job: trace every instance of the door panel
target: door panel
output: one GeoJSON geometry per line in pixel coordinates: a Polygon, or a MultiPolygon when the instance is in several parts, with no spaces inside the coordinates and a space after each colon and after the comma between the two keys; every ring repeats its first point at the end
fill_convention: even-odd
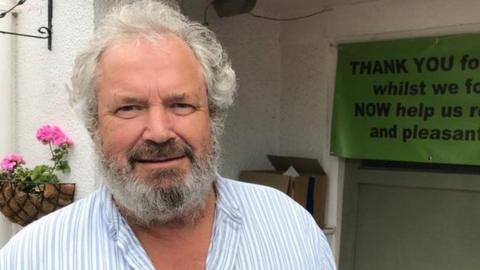
{"type": "Polygon", "coordinates": [[[345,174],[344,207],[340,261],[340,270],[375,270],[420,269],[424,270],[463,269],[480,269],[480,198],[480,177],[475,174],[465,174],[457,173],[390,170],[375,168],[361,168],[359,161],[347,161],[345,174]]]}

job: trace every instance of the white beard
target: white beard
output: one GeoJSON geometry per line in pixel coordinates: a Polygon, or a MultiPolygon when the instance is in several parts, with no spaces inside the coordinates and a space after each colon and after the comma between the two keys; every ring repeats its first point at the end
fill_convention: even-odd
{"type": "Polygon", "coordinates": [[[145,177],[135,176],[133,168],[106,156],[101,150],[101,144],[96,143],[97,154],[99,169],[104,179],[104,183],[108,187],[121,211],[128,219],[138,225],[145,227],[172,222],[193,223],[201,216],[206,204],[209,195],[213,190],[213,185],[217,176],[217,166],[219,149],[216,136],[212,136],[212,142],[209,152],[204,160],[199,160],[195,157],[191,158],[192,169],[189,173],[179,169],[158,170],[145,177]]]}

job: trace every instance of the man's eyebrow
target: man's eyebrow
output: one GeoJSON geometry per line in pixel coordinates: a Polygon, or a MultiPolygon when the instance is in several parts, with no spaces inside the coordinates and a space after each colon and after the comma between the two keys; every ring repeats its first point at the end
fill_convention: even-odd
{"type": "MultiPolygon", "coordinates": [[[[148,103],[148,100],[141,97],[138,97],[134,95],[130,95],[121,93],[116,93],[113,99],[116,103],[148,103]]],[[[181,93],[175,93],[169,94],[162,98],[165,102],[182,102],[189,99],[191,97],[195,97],[195,95],[191,95],[187,93],[183,92],[181,93]]]]}
{"type": "Polygon", "coordinates": [[[177,94],[176,92],[175,94],[171,94],[166,96],[165,100],[166,100],[170,102],[183,101],[187,99],[188,95],[185,93],[177,94]]]}
{"type": "Polygon", "coordinates": [[[147,102],[143,99],[138,97],[127,95],[120,94],[116,94],[114,97],[114,101],[122,103],[144,103],[147,102]]]}

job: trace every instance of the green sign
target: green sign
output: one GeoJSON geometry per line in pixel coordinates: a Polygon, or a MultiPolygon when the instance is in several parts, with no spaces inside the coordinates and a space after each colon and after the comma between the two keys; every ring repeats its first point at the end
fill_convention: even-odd
{"type": "Polygon", "coordinates": [[[347,158],[462,164],[480,165],[480,35],[463,35],[434,38],[426,38],[347,44],[339,46],[335,91],[331,141],[331,154],[347,158]]]}

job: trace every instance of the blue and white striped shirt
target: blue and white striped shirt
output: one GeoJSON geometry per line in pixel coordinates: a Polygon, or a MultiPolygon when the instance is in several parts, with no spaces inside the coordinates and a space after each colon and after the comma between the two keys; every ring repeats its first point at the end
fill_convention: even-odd
{"type": "MultiPolygon", "coordinates": [[[[206,269],[228,270],[282,269],[295,270],[299,269],[335,270],[332,254],[325,237],[308,212],[284,194],[271,188],[220,178],[216,182],[218,194],[213,232],[206,263],[206,269]]],[[[115,206],[107,188],[103,187],[88,197],[53,213],[31,224],[14,236],[0,252],[0,270],[52,270],[99,269],[103,270],[118,269],[155,269],[133,232],[115,206]]]]}

